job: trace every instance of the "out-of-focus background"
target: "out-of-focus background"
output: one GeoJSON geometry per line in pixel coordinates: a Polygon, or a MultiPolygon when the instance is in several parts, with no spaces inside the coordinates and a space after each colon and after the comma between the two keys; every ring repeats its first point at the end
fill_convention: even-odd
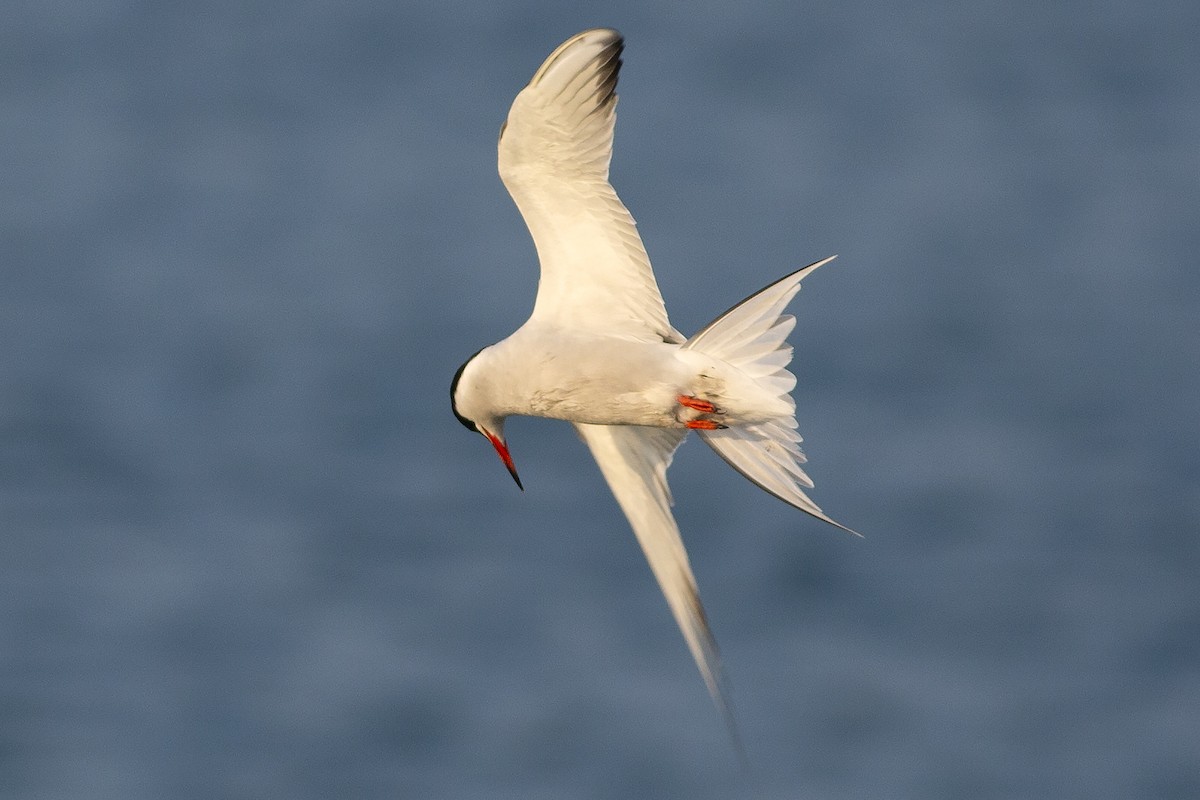
{"type": "Polygon", "coordinates": [[[584,15],[555,3],[150,2],[9,2],[0,23],[0,796],[7,798],[733,798],[1192,798],[1200,796],[1200,85],[1196,3],[705,3],[687,7],[618,1],[584,15]],[[565,424],[515,419],[507,432],[528,491],[519,493],[483,439],[465,433],[449,412],[447,386],[459,362],[517,327],[530,310],[538,272],[531,242],[495,173],[495,139],[511,99],[560,40],[598,24],[627,35],[613,181],[639,222],[675,324],[686,333],[781,274],[836,251],[841,258],[808,279],[796,303],[796,401],[820,505],[866,538],[853,539],[765,496],[692,441],[671,470],[678,514],[722,650],[752,770],[744,774],[624,520],[584,448],[565,424]]]}

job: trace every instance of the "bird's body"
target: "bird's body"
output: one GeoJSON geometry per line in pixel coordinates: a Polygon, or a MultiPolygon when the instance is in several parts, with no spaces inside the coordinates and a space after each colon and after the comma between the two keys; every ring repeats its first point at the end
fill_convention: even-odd
{"type": "Polygon", "coordinates": [[[529,323],[504,340],[482,351],[474,361],[471,377],[487,399],[492,413],[502,416],[536,416],[587,424],[686,428],[687,423],[703,417],[703,413],[678,403],[679,396],[702,398],[721,409],[720,423],[728,427],[762,422],[793,412],[788,404],[731,365],[695,350],[683,348],[682,343],[648,342],[590,332],[555,329],[529,323]]]}
{"type": "Polygon", "coordinates": [[[480,351],[460,367],[450,387],[454,413],[464,425],[487,436],[520,486],[503,432],[505,419],[515,414],[571,421],[595,458],[638,539],[714,699],[725,710],[715,646],[674,516],[665,474],[677,447],[691,429],[746,478],[788,503],[840,528],[804,494],[813,485],[803,471],[791,391],[797,381],[787,369],[793,351],[784,339],[796,323],[783,309],[799,290],[801,280],[832,257],[792,273],[742,301],[689,339],[672,327],[635,223],[608,181],[622,40],[617,31],[598,29],[580,33],[557,47],[514,101],[499,140],[499,170],[534,239],[542,271],[532,317],[509,337],[480,351]]]}

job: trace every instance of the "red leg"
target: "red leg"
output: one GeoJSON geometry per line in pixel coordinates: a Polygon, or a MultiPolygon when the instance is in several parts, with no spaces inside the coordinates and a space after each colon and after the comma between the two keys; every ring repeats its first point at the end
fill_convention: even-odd
{"type": "Polygon", "coordinates": [[[728,427],[714,421],[705,419],[694,419],[684,423],[686,428],[697,430],[718,430],[725,429],[728,427]]]}
{"type": "Polygon", "coordinates": [[[676,400],[682,405],[688,408],[704,413],[721,413],[717,407],[710,402],[691,396],[683,395],[679,395],[676,400]]]}

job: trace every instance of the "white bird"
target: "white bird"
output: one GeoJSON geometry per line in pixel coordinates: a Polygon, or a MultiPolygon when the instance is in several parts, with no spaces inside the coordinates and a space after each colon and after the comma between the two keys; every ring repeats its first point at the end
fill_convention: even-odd
{"type": "Polygon", "coordinates": [[[691,429],[743,476],[790,505],[853,534],[825,514],[803,491],[813,485],[800,466],[804,461],[790,393],[797,380],[787,369],[793,350],[784,340],[796,321],[782,312],[809,273],[832,260],[832,256],[796,271],[743,300],[689,339],[672,327],[635,222],[608,182],[623,39],[615,30],[595,28],[568,39],[550,55],[513,102],[498,142],[499,172],[534,240],[542,272],[532,316],[508,338],[480,350],[458,369],[451,386],[452,410],[463,425],[487,437],[518,485],[522,486],[504,437],[505,419],[513,414],[569,420],[587,444],[632,527],[713,698],[732,726],[715,645],[672,509],[666,473],[676,449],[691,429]]]}

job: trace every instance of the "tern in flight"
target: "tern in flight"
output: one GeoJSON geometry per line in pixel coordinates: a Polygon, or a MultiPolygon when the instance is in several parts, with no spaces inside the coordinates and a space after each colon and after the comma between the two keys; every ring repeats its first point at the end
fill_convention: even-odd
{"type": "Polygon", "coordinates": [[[451,386],[452,409],[461,424],[488,439],[518,485],[522,486],[504,435],[505,420],[514,414],[571,421],[592,453],[635,534],[713,698],[731,724],[716,648],[674,515],[666,474],[676,449],[691,430],[744,477],[790,505],[839,528],[803,491],[814,486],[805,473],[791,392],[797,381],[787,368],[793,352],[785,340],[796,320],[783,312],[809,274],[834,257],[801,268],[745,299],[688,339],[671,325],[646,252],[631,216],[608,181],[623,40],[616,30],[595,28],[568,39],[550,55],[513,102],[498,142],[499,173],[532,234],[540,264],[540,280],[532,315],[512,336],[480,350],[458,369],[451,386]]]}

